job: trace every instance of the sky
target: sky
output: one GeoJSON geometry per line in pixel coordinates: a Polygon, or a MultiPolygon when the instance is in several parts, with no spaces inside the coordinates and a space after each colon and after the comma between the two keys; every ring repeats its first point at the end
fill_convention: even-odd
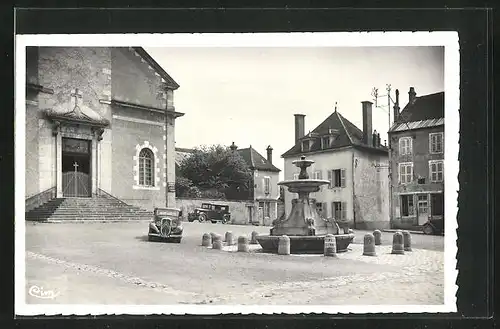
{"type": "MultiPolygon", "coordinates": [[[[265,157],[267,145],[271,145],[273,149],[273,164],[283,170],[284,161],[281,155],[294,145],[294,113],[305,114],[305,132],[312,130],[332,113],[337,102],[337,111],[362,130],[362,101],[373,101],[372,91],[374,87],[379,89],[379,95],[386,95],[386,84],[391,85],[393,100],[395,96],[395,89],[399,89],[401,109],[408,103],[408,89],[413,86],[418,96],[444,91],[444,47],[279,47],[273,48],[229,47],[198,48],[194,47],[148,48],[147,51],[169,74],[181,87],[174,92],[175,110],[186,114],[176,120],[176,147],[191,148],[202,145],[218,144],[229,145],[233,142],[240,148],[252,147],[265,157]]],[[[381,135],[382,143],[387,137],[388,123],[387,96],[378,99],[379,108],[373,107],[373,126],[381,135]]]]}

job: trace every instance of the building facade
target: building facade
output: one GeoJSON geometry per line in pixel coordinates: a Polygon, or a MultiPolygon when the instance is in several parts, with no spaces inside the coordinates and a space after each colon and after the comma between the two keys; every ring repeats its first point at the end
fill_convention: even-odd
{"type": "MultiPolygon", "coordinates": [[[[246,218],[248,223],[259,225],[271,225],[273,220],[277,219],[278,215],[278,205],[280,194],[280,190],[278,184],[280,170],[272,164],[272,153],[273,149],[269,145],[267,148],[267,158],[265,158],[251,146],[249,148],[239,149],[237,151],[247,163],[252,171],[253,180],[250,185],[250,190],[249,197],[253,204],[247,204],[247,211],[246,218]]],[[[236,150],[234,142],[231,146],[232,150],[236,150]]]]}
{"type": "Polygon", "coordinates": [[[395,122],[389,131],[389,140],[391,151],[392,193],[391,225],[395,228],[410,229],[417,229],[427,222],[430,217],[437,219],[444,219],[444,92],[417,97],[413,86],[409,92],[409,102],[400,113],[399,110],[399,100],[397,96],[394,112],[395,122]]]}
{"type": "Polygon", "coordinates": [[[175,207],[175,119],[183,115],[175,110],[173,99],[174,92],[179,86],[142,47],[117,48],[97,47],[28,47],[26,64],[26,206],[28,210],[51,198],[83,197],[92,198],[102,193],[109,194],[127,203],[151,210],[155,207],[175,207]]]}
{"type": "MultiPolygon", "coordinates": [[[[332,218],[351,227],[360,229],[389,228],[388,151],[386,146],[380,143],[380,135],[372,129],[372,102],[362,102],[363,120],[363,130],[361,130],[341,115],[337,110],[311,132],[305,134],[305,116],[301,114],[295,114],[295,145],[282,156],[285,162],[285,180],[298,179],[299,169],[292,162],[303,155],[316,162],[308,169],[310,178],[328,180],[329,184],[321,187],[320,191],[310,194],[318,211],[324,218],[332,218]]],[[[285,189],[285,215],[289,216],[291,209],[291,200],[298,197],[285,189]]]]}
{"type": "MultiPolygon", "coordinates": [[[[244,204],[244,211],[239,211],[237,215],[233,216],[232,222],[240,224],[269,225],[278,217],[278,203],[280,203],[280,189],[278,185],[280,170],[272,164],[272,153],[273,149],[269,145],[267,148],[267,157],[264,157],[251,146],[247,148],[239,149],[233,142],[230,149],[239,154],[245,161],[252,172],[252,177],[248,189],[226,193],[226,199],[232,203],[236,201],[244,204]]],[[[178,164],[192,152],[192,150],[184,148],[176,148],[178,164]]]]}

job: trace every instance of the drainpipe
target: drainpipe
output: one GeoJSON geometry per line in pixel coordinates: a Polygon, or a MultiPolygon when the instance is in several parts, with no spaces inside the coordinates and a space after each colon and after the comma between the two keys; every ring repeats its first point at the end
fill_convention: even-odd
{"type": "Polygon", "coordinates": [[[352,198],[353,219],[353,228],[356,229],[356,222],[355,203],[355,160],[355,152],[353,152],[352,155],[352,198]]]}
{"type": "Polygon", "coordinates": [[[389,199],[389,220],[390,228],[393,228],[393,197],[393,190],[392,159],[392,148],[391,137],[389,133],[388,140],[389,138],[388,157],[388,169],[389,199]]]}

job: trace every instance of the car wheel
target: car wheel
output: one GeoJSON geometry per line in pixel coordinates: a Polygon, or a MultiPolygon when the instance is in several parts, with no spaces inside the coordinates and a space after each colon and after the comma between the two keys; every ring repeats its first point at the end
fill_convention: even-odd
{"type": "Polygon", "coordinates": [[[206,221],[206,214],[203,214],[203,213],[198,216],[198,220],[201,224],[202,223],[206,221]]]}
{"type": "Polygon", "coordinates": [[[434,234],[434,230],[431,225],[425,225],[423,228],[423,233],[427,235],[431,235],[434,234]]]}

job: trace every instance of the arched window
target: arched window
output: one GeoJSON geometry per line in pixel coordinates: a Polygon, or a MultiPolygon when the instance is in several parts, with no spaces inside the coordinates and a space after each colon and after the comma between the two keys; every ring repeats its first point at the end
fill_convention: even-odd
{"type": "Polygon", "coordinates": [[[139,154],[139,185],[144,186],[154,186],[154,155],[152,151],[148,148],[143,148],[139,154]]]}

